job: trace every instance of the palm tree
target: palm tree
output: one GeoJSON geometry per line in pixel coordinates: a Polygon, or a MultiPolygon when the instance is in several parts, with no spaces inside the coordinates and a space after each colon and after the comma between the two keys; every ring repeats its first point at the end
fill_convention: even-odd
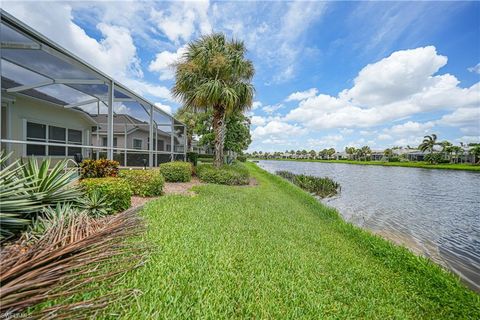
{"type": "MultiPolygon", "coordinates": [[[[472,147],[469,151],[470,154],[473,155],[473,163],[476,163],[476,158],[480,158],[480,148],[480,144],[472,147]]],[[[479,159],[478,163],[480,164],[480,159],[479,159]]]]}
{"type": "Polygon", "coordinates": [[[450,148],[449,146],[449,151],[455,155],[454,158],[454,163],[458,163],[459,154],[463,152],[463,148],[459,146],[451,146],[450,148]]]}
{"type": "Polygon", "coordinates": [[[355,153],[356,153],[356,151],[355,147],[345,147],[345,152],[351,157],[349,158],[353,158],[355,153]]]}
{"type": "Polygon", "coordinates": [[[389,148],[388,148],[386,149],[385,149],[383,153],[386,158],[389,159],[392,157],[393,157],[393,150],[389,148]]]}
{"type": "Polygon", "coordinates": [[[333,148],[329,148],[327,151],[328,158],[331,159],[332,157],[336,152],[337,151],[333,148]]]}
{"type": "Polygon", "coordinates": [[[233,112],[240,112],[250,108],[253,100],[254,88],[251,83],[254,73],[253,63],[245,58],[246,49],[243,42],[239,41],[226,39],[225,34],[215,33],[201,38],[188,44],[186,52],[176,64],[175,83],[171,94],[182,101],[184,108],[197,112],[198,110],[205,111],[213,108],[213,127],[215,134],[215,155],[214,164],[217,168],[222,165],[224,160],[225,117],[233,112]]]}
{"type": "Polygon", "coordinates": [[[423,152],[428,151],[431,153],[429,154],[433,154],[435,144],[436,145],[438,145],[437,141],[436,143],[437,137],[437,135],[435,134],[430,135],[432,136],[428,135],[424,136],[424,139],[418,148],[423,152]]]}
{"type": "Polygon", "coordinates": [[[363,146],[361,149],[362,152],[361,152],[363,156],[365,161],[367,161],[367,157],[371,154],[371,150],[369,146],[363,146]]]}

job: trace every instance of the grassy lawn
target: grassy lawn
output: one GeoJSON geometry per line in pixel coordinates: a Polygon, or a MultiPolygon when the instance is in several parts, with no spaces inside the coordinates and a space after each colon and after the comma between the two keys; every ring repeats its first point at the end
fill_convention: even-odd
{"type": "Polygon", "coordinates": [[[300,189],[279,178],[269,174],[252,164],[248,164],[249,169],[260,185],[255,187],[232,187],[212,185],[196,187],[197,196],[165,196],[148,204],[143,211],[149,225],[147,233],[139,241],[145,241],[153,247],[150,259],[145,266],[122,278],[115,286],[125,288],[138,288],[138,293],[130,304],[114,303],[109,309],[124,319],[263,318],[279,319],[366,318],[385,319],[389,318],[480,319],[480,296],[465,288],[457,279],[426,260],[415,256],[406,250],[343,222],[334,210],[326,208],[300,189]]]}
{"type": "MultiPolygon", "coordinates": [[[[287,161],[310,162],[339,163],[361,165],[371,165],[390,166],[407,167],[411,167],[433,169],[465,170],[470,171],[480,171],[480,165],[464,164],[429,164],[425,162],[413,162],[415,161],[407,162],[394,162],[372,161],[341,160],[324,160],[302,159],[268,159],[274,161],[287,161]]],[[[263,159],[252,159],[255,160],[265,160],[263,159]]]]}

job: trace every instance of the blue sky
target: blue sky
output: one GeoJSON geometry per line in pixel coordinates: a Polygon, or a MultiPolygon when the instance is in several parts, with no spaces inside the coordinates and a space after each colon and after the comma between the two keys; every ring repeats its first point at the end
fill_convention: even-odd
{"type": "Polygon", "coordinates": [[[162,108],[174,112],[180,105],[170,97],[169,90],[173,84],[173,74],[169,65],[181,54],[185,44],[201,35],[216,31],[244,40],[256,68],[254,82],[256,93],[254,106],[251,112],[253,142],[249,150],[282,151],[289,149],[319,149],[333,147],[339,150],[347,146],[370,145],[373,150],[395,145],[417,145],[425,134],[437,133],[440,140],[447,139],[455,143],[480,141],[480,2],[213,2],[203,1],[191,2],[113,1],[37,2],[4,1],[3,8],[60,44],[145,96],[162,108]]]}

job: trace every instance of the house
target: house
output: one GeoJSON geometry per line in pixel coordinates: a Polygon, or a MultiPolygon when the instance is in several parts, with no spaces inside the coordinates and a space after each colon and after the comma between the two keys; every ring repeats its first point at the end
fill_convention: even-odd
{"type": "Polygon", "coordinates": [[[85,157],[92,156],[87,149],[82,150],[81,145],[89,145],[91,128],[97,124],[89,114],[80,109],[61,107],[66,103],[53,97],[33,89],[26,90],[21,93],[6,93],[7,89],[20,86],[20,84],[10,79],[2,77],[1,82],[2,91],[1,100],[1,136],[2,142],[1,149],[8,153],[12,152],[12,158],[26,158],[30,156],[35,156],[40,158],[49,157],[54,160],[70,157],[77,153],[81,153],[85,157]],[[27,143],[11,143],[7,141],[22,141],[27,143]]]}
{"type": "Polygon", "coordinates": [[[137,93],[76,56],[1,9],[1,84],[0,141],[2,151],[13,152],[12,160],[32,156],[41,158],[50,157],[56,160],[67,158],[73,159],[73,155],[80,155],[84,158],[102,157],[118,160],[122,166],[155,166],[165,161],[186,159],[185,146],[185,125],[137,93]]]}

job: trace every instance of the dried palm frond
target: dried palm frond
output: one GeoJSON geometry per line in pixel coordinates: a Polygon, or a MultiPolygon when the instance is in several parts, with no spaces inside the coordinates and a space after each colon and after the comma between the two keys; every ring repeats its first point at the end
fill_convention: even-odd
{"type": "MultiPolygon", "coordinates": [[[[0,313],[5,314],[16,313],[46,301],[54,301],[59,298],[72,297],[76,294],[97,291],[100,283],[137,266],[143,261],[145,250],[136,241],[125,241],[129,237],[135,235],[143,230],[143,223],[132,209],[116,215],[98,219],[90,218],[86,212],[59,216],[42,237],[32,245],[25,247],[25,241],[12,248],[4,248],[0,253],[0,298],[2,302],[0,306],[0,313]]],[[[31,318],[68,318],[83,317],[104,307],[106,302],[104,297],[95,300],[79,302],[61,302],[51,307],[32,314],[31,318]]],[[[114,294],[108,299],[119,299],[126,292],[114,294]]]]}

